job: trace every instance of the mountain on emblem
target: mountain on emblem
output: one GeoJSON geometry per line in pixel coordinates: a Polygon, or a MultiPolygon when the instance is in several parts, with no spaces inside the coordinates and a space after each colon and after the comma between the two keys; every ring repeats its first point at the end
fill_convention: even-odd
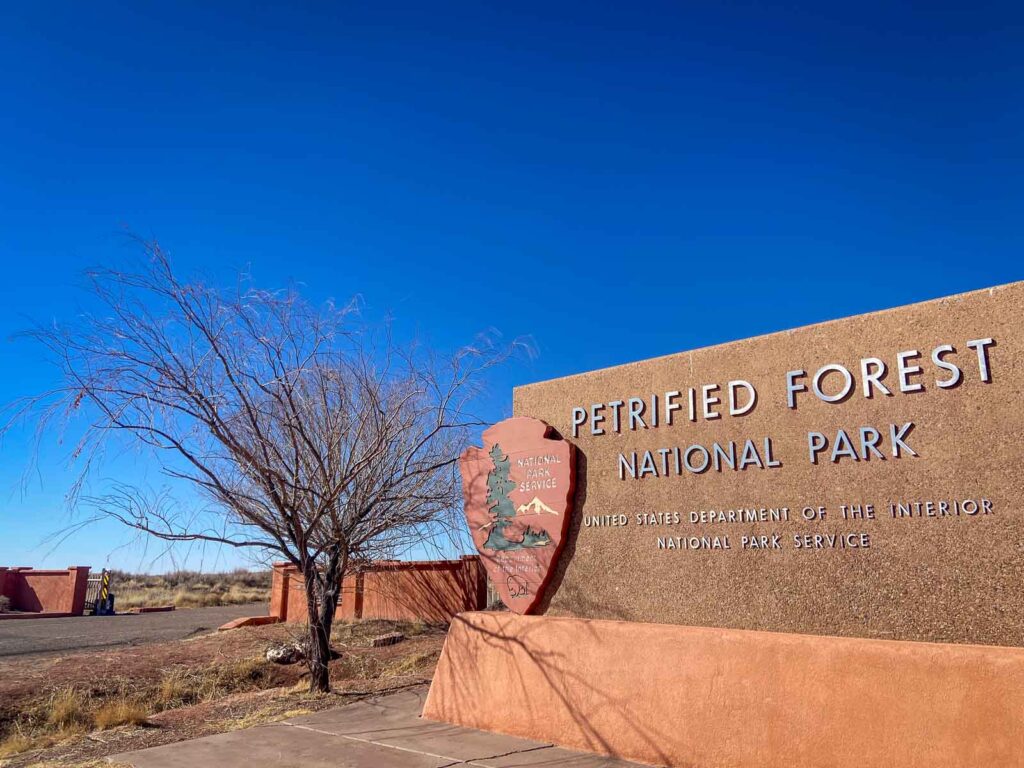
{"type": "MultiPolygon", "coordinates": [[[[510,479],[510,460],[503,452],[500,445],[496,443],[489,453],[494,467],[487,475],[488,501],[488,512],[491,517],[489,524],[483,527],[491,529],[482,547],[494,551],[507,552],[529,547],[545,546],[550,544],[550,537],[545,530],[536,530],[528,525],[523,531],[516,526],[515,520],[518,510],[514,510],[508,493],[516,487],[516,483],[510,479]]],[[[519,509],[527,506],[522,504],[519,509]]]]}
{"type": "Polygon", "coordinates": [[[529,503],[520,505],[516,510],[517,515],[540,514],[560,514],[556,511],[545,504],[536,495],[529,503]]]}
{"type": "Polygon", "coordinates": [[[506,606],[517,613],[528,613],[539,604],[561,550],[573,509],[575,474],[575,448],[542,421],[527,417],[516,417],[496,424],[483,432],[483,448],[469,447],[460,458],[466,516],[472,538],[490,578],[506,606]]]}

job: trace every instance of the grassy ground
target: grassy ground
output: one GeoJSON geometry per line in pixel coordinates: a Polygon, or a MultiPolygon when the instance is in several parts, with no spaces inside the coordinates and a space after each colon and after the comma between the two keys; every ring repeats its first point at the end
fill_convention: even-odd
{"type": "Polygon", "coordinates": [[[274,625],[211,634],[185,640],[47,659],[29,664],[13,660],[0,661],[0,768],[48,768],[53,765],[89,768],[108,755],[254,725],[342,704],[354,698],[430,681],[443,642],[444,630],[415,624],[375,621],[340,623],[331,637],[333,645],[343,655],[330,666],[335,693],[325,696],[309,696],[304,665],[278,666],[265,661],[263,654],[269,644],[297,638],[305,628],[293,625],[274,625]],[[370,638],[392,631],[404,632],[407,641],[382,648],[370,648],[370,638]]]}
{"type": "Polygon", "coordinates": [[[254,572],[239,569],[231,572],[212,574],[206,574],[188,571],[159,575],[130,574],[119,571],[112,572],[111,591],[116,597],[115,608],[122,612],[135,608],[173,605],[178,608],[207,607],[269,601],[271,574],[269,570],[254,572]]]}

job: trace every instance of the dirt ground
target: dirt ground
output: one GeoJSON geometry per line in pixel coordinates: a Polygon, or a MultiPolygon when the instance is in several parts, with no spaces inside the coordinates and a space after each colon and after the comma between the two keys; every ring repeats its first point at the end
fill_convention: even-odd
{"type": "Polygon", "coordinates": [[[0,659],[0,749],[12,754],[0,757],[0,768],[91,765],[107,755],[245,727],[344,704],[372,694],[429,682],[444,640],[445,629],[404,623],[370,621],[339,624],[332,635],[332,644],[342,655],[330,665],[334,692],[324,696],[309,696],[304,665],[272,665],[263,658],[268,646],[302,637],[303,626],[277,625],[214,633],[177,641],[32,659],[0,659]],[[138,723],[97,728],[104,705],[122,707],[138,714],[124,718],[138,723]],[[394,630],[406,634],[406,641],[376,649],[369,646],[371,638],[394,630]],[[75,701],[68,714],[67,700],[75,701]]]}

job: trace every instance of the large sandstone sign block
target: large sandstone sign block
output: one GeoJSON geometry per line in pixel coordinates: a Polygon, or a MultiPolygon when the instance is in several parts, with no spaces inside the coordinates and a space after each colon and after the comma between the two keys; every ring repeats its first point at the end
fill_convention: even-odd
{"type": "MultiPolygon", "coordinates": [[[[754,768],[890,768],[1018,768],[1024,764],[1021,722],[1024,702],[1024,282],[521,387],[514,392],[514,418],[493,428],[492,437],[522,420],[543,424],[544,439],[573,445],[574,486],[560,555],[553,547],[529,601],[510,605],[517,613],[466,613],[454,619],[424,708],[425,717],[554,742],[658,765],[754,768]]],[[[502,518],[507,463],[515,438],[484,437],[489,460],[479,451],[467,477],[467,505],[476,505],[481,553],[497,542],[482,526],[502,518]]]]}
{"type": "Polygon", "coordinates": [[[576,447],[578,470],[576,507],[563,553],[541,608],[551,615],[890,639],[1024,646],[1024,470],[1021,465],[1024,425],[1024,282],[516,388],[514,414],[542,419],[576,447]]]}

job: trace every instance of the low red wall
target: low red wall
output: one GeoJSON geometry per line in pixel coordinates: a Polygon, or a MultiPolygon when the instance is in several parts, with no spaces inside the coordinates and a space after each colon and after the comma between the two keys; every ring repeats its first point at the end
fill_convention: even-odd
{"type": "Polygon", "coordinates": [[[656,765],[757,768],[1020,768],[1024,763],[1024,648],[891,641],[481,612],[460,614],[452,623],[424,706],[424,718],[489,730],[656,765]]]}
{"type": "MultiPolygon", "coordinates": [[[[336,616],[341,619],[384,619],[448,623],[459,612],[484,609],[486,602],[486,577],[478,556],[467,556],[458,560],[405,562],[391,561],[362,566],[359,572],[345,578],[336,616]]],[[[274,564],[269,614],[288,622],[306,622],[308,617],[304,582],[296,567],[285,564],[274,564]]]]}
{"type": "Polygon", "coordinates": [[[60,613],[78,615],[83,614],[90,568],[85,566],[73,566],[63,570],[39,570],[21,567],[14,568],[0,567],[0,594],[10,599],[12,610],[39,613],[60,613]]]}

